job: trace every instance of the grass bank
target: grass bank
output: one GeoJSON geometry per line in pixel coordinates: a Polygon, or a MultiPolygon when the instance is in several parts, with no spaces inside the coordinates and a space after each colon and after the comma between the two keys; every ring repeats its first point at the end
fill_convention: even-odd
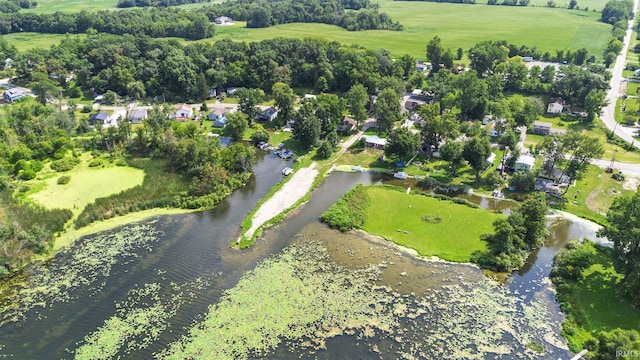
{"type": "MultiPolygon", "coordinates": [[[[590,258],[591,263],[576,276],[572,278],[566,276],[566,271],[559,271],[558,258],[551,277],[557,290],[557,298],[566,316],[563,331],[573,351],[581,351],[584,347],[594,351],[593,341],[602,332],[608,332],[618,329],[640,331],[640,313],[623,294],[622,287],[623,276],[617,273],[614,268],[610,249],[598,247],[589,241],[572,250],[564,250],[563,254],[573,251],[576,260],[575,252],[580,251],[590,258]],[[564,273],[565,276],[557,276],[564,273]]],[[[573,267],[575,261],[566,260],[568,266],[573,267]]],[[[570,258],[565,254],[566,259],[570,258]]]]}
{"type": "Polygon", "coordinates": [[[473,252],[478,250],[482,251],[486,250],[486,243],[480,240],[481,235],[493,232],[492,222],[502,216],[486,210],[476,209],[449,201],[418,195],[408,194],[383,187],[373,186],[366,189],[371,202],[367,210],[367,219],[363,227],[364,230],[376,235],[379,235],[400,245],[414,249],[422,256],[436,256],[446,260],[458,262],[469,262],[473,252]]]}

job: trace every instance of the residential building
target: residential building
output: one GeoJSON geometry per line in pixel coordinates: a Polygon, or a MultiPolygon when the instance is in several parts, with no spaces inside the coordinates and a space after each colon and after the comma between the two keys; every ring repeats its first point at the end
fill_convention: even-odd
{"type": "Polygon", "coordinates": [[[216,18],[215,17],[214,22],[218,25],[229,25],[233,24],[233,22],[232,18],[225,16],[221,16],[216,18]]]}
{"type": "Polygon", "coordinates": [[[148,117],[148,110],[146,109],[133,109],[128,115],[127,119],[130,123],[134,124],[138,124],[142,123],[142,121],[148,117]]]}
{"type": "Polygon", "coordinates": [[[192,109],[189,105],[185,104],[179,104],[177,105],[176,106],[176,110],[174,114],[174,119],[180,121],[186,121],[191,119],[193,115],[193,113],[192,109]]]}
{"type": "Polygon", "coordinates": [[[356,128],[357,124],[355,120],[347,116],[346,115],[343,119],[342,123],[338,126],[336,130],[339,132],[344,133],[350,132],[354,130],[356,128]]]}
{"type": "Polygon", "coordinates": [[[268,122],[274,121],[278,114],[278,110],[274,107],[269,107],[260,113],[257,117],[259,121],[268,122]]]}
{"type": "Polygon", "coordinates": [[[563,99],[559,98],[552,98],[548,104],[547,111],[548,113],[557,114],[561,113],[563,110],[566,103],[563,99]]]}
{"type": "Polygon", "coordinates": [[[535,157],[527,153],[528,154],[522,154],[516,161],[514,167],[514,171],[517,172],[525,172],[530,171],[532,170],[536,160],[535,157]]]}
{"type": "Polygon", "coordinates": [[[365,142],[365,146],[377,149],[384,149],[387,143],[387,139],[381,138],[375,135],[363,135],[362,138],[365,142]]]}
{"type": "Polygon", "coordinates": [[[12,103],[24,97],[24,93],[21,91],[17,89],[10,89],[6,91],[5,91],[3,95],[4,100],[9,103],[12,103]]]}
{"type": "Polygon", "coordinates": [[[94,126],[98,125],[103,126],[109,123],[109,115],[107,112],[101,111],[99,112],[91,115],[89,119],[89,123],[94,126]]]}
{"type": "Polygon", "coordinates": [[[548,122],[536,121],[533,124],[531,133],[536,134],[543,135],[547,135],[551,134],[552,124],[548,122]]]}

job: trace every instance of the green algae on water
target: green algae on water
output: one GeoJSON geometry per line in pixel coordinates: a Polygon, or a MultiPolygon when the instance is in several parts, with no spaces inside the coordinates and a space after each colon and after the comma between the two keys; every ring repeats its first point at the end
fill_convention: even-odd
{"type": "Polygon", "coordinates": [[[190,329],[189,334],[179,341],[172,344],[158,356],[167,359],[197,358],[202,359],[234,359],[261,356],[276,348],[282,341],[294,343],[298,346],[322,347],[326,338],[340,334],[351,329],[367,329],[369,333],[374,329],[385,333],[397,326],[391,306],[393,295],[384,289],[372,290],[372,283],[378,278],[380,270],[374,266],[352,270],[342,268],[330,260],[326,249],[313,241],[305,244],[292,246],[273,258],[264,261],[242,278],[236,286],[225,293],[217,304],[211,306],[203,322],[190,329]]]}
{"type": "Polygon", "coordinates": [[[67,302],[73,298],[74,291],[80,288],[89,289],[94,293],[98,293],[104,284],[97,280],[107,278],[112,272],[112,267],[117,263],[129,261],[139,256],[136,252],[143,249],[151,251],[151,243],[158,240],[160,233],[153,225],[153,221],[124,227],[116,231],[105,232],[89,238],[75,246],[64,251],[53,259],[45,263],[37,263],[27,268],[0,287],[0,326],[8,322],[17,322],[25,319],[26,312],[38,307],[44,308],[49,307],[54,303],[67,302]]]}

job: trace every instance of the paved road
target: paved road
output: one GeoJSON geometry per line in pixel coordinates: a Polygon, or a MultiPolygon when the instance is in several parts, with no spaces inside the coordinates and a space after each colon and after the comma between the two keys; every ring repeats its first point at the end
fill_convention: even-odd
{"type": "MultiPolygon", "coordinates": [[[[618,125],[614,117],[616,101],[620,95],[619,91],[623,80],[622,75],[626,62],[626,56],[628,51],[633,30],[633,25],[635,20],[635,16],[629,23],[627,31],[625,36],[623,49],[616,59],[612,72],[612,76],[610,84],[610,88],[606,98],[609,103],[603,110],[601,118],[607,128],[623,139],[625,141],[629,143],[634,143],[635,146],[640,148],[640,143],[635,143],[633,137],[636,133],[636,128],[628,127],[622,125],[618,125]]],[[[638,7],[638,0],[634,0],[634,15],[638,7]]]]}
{"type": "MultiPolygon", "coordinates": [[[[640,164],[624,163],[615,161],[614,165],[614,169],[620,171],[624,174],[630,176],[640,177],[640,164]]],[[[610,164],[610,160],[592,160],[591,163],[600,167],[604,169],[608,168],[610,164]]]]}

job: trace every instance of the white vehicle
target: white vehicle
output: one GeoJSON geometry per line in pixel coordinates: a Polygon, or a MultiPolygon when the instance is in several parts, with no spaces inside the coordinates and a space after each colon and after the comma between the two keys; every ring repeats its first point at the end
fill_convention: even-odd
{"type": "Polygon", "coordinates": [[[293,171],[293,169],[289,167],[287,167],[283,169],[282,172],[283,175],[286,176],[290,175],[293,171]]]}

